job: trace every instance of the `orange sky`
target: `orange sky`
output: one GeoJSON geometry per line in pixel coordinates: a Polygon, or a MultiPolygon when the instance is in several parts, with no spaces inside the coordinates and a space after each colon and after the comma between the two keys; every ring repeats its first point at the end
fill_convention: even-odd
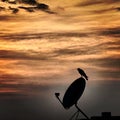
{"type": "Polygon", "coordinates": [[[18,13],[14,14],[9,10],[8,6],[16,8],[19,6],[31,6],[28,4],[23,4],[17,3],[16,5],[0,2],[0,6],[5,7],[5,10],[1,10],[0,19],[0,71],[1,73],[0,78],[0,82],[4,86],[0,88],[2,93],[6,88],[6,92],[14,90],[19,91],[26,90],[27,93],[31,88],[25,86],[29,85],[30,86],[38,85],[45,86],[63,84],[67,84],[71,82],[80,75],[76,72],[76,68],[80,67],[84,69],[88,75],[90,81],[99,80],[120,80],[120,73],[119,75],[120,67],[120,39],[119,41],[120,33],[120,1],[114,2],[114,0],[100,0],[96,1],[84,0],[78,1],[80,0],[64,0],[54,2],[50,0],[45,0],[41,1],[49,6],[49,12],[42,10],[35,10],[34,12],[30,13],[22,9],[20,9],[18,13]],[[18,88],[17,89],[16,85],[23,86],[18,88]]]}

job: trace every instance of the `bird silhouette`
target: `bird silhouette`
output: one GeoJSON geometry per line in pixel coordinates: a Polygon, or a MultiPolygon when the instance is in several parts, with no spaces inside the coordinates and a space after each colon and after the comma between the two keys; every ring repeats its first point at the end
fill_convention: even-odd
{"type": "Polygon", "coordinates": [[[77,69],[79,73],[80,73],[83,78],[84,76],[86,80],[88,80],[88,76],[86,74],[82,69],[78,68],[77,69]]]}

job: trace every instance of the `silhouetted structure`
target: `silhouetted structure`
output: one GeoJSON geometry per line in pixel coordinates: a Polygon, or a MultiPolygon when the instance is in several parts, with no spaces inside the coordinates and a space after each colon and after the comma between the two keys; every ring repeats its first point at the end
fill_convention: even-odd
{"type": "Polygon", "coordinates": [[[82,95],[86,85],[86,80],[88,80],[88,78],[84,71],[81,69],[79,68],[77,69],[81,76],[81,77],[75,80],[68,88],[63,98],[63,101],[61,101],[59,97],[60,93],[55,93],[55,95],[60,102],[63,106],[65,109],[69,109],[71,106],[75,105],[76,109],[77,107],[77,112],[74,114],[73,115],[71,118],[72,119],[74,117],[77,119],[80,112],[87,118],[85,119],[89,119],[87,115],[77,106],[77,102],[78,100],[81,96],[82,95]]]}
{"type": "MultiPolygon", "coordinates": [[[[111,116],[111,112],[102,112],[102,116],[92,116],[90,120],[120,120],[120,116],[111,116]]],[[[88,120],[86,119],[77,119],[80,120],[88,120]]]]}

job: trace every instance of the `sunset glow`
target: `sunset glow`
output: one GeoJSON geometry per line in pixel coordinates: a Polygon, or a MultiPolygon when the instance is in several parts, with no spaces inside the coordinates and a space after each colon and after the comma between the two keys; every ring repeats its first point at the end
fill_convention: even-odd
{"type": "MultiPolygon", "coordinates": [[[[120,3],[120,1],[116,2],[112,0],[93,2],[89,0],[80,0],[71,1],[67,0],[63,2],[57,1],[43,0],[43,2],[49,5],[50,9],[54,14],[50,14],[43,11],[37,11],[30,13],[26,11],[21,9],[17,14],[12,14],[8,8],[9,4],[7,3],[0,2],[0,6],[4,6],[6,10],[1,11],[0,20],[0,61],[1,65],[0,69],[1,73],[0,77],[0,81],[4,79],[4,84],[8,86],[14,86],[13,79],[19,86],[20,82],[26,85],[32,84],[36,85],[43,84],[41,85],[64,83],[66,79],[75,78],[72,76],[76,76],[72,73],[78,67],[85,69],[91,81],[106,80],[120,80],[120,73],[119,75],[120,68],[120,39],[119,41],[120,33],[120,12],[118,8],[120,3]],[[6,75],[6,78],[2,77],[6,75]],[[63,76],[66,75],[66,77],[63,76]]],[[[15,5],[10,5],[13,7],[19,7],[25,4],[19,3],[15,5]]],[[[0,91],[7,92],[10,90],[6,88],[1,88],[0,91]]],[[[11,93],[13,88],[10,89],[11,93]]]]}

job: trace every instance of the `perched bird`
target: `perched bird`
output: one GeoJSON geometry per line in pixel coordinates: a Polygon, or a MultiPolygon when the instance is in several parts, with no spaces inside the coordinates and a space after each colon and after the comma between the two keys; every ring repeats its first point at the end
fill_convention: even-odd
{"type": "Polygon", "coordinates": [[[88,79],[88,77],[82,69],[78,68],[77,69],[78,71],[83,78],[84,76],[87,81],[88,79]]]}

